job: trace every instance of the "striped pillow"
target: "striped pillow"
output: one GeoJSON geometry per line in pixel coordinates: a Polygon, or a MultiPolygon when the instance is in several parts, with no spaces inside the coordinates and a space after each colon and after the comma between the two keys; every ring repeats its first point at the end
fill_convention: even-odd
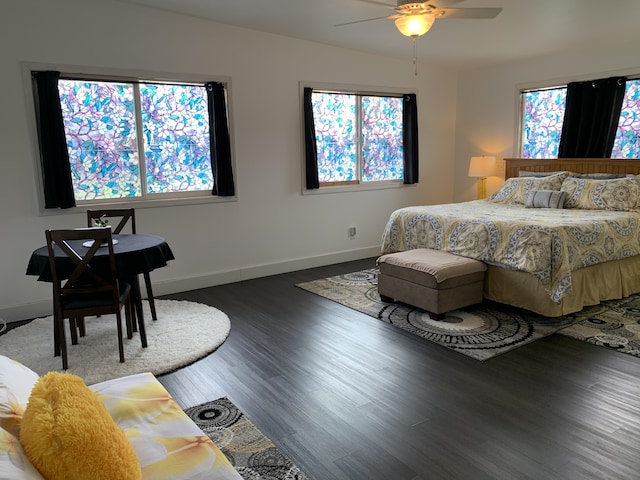
{"type": "Polygon", "coordinates": [[[534,190],[530,192],[525,204],[525,208],[550,208],[561,209],[564,207],[564,203],[567,196],[567,193],[563,191],[547,190],[534,190]]]}

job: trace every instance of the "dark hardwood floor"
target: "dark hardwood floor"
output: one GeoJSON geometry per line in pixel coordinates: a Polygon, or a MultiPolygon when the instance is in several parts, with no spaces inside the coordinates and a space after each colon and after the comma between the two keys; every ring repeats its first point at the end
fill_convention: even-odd
{"type": "Polygon", "coordinates": [[[373,258],[165,296],[209,304],[225,312],[231,318],[231,335],[216,352],[189,366],[159,378],[181,406],[188,407],[227,395],[249,419],[314,480],[523,479],[640,479],[640,359],[556,334],[481,363],[294,286],[298,283],[374,266],[373,258]]]}

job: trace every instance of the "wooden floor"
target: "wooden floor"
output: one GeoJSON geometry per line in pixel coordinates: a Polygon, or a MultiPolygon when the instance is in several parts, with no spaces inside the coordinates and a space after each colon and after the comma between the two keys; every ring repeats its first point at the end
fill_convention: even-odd
{"type": "Polygon", "coordinates": [[[183,408],[225,396],[237,404],[250,420],[314,480],[521,479],[640,479],[640,359],[555,334],[482,363],[296,287],[297,283],[372,267],[373,258],[220,286],[161,297],[196,301],[217,307],[230,317],[232,326],[229,338],[216,352],[190,366],[159,378],[183,408]]]}

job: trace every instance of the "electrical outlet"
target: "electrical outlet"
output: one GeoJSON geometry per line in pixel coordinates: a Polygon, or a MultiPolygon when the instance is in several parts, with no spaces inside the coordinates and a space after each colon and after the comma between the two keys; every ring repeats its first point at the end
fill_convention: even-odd
{"type": "Polygon", "coordinates": [[[356,227],[354,226],[350,226],[348,230],[348,234],[349,238],[354,238],[356,235],[356,227]]]}

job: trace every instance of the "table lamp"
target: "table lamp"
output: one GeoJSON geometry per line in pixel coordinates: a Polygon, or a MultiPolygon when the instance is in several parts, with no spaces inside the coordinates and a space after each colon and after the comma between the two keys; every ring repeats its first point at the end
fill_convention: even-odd
{"type": "Polygon", "coordinates": [[[495,173],[495,165],[496,157],[492,156],[475,156],[470,159],[468,175],[470,177],[475,177],[478,179],[477,188],[477,198],[482,199],[486,198],[486,177],[490,176],[495,173]]]}

